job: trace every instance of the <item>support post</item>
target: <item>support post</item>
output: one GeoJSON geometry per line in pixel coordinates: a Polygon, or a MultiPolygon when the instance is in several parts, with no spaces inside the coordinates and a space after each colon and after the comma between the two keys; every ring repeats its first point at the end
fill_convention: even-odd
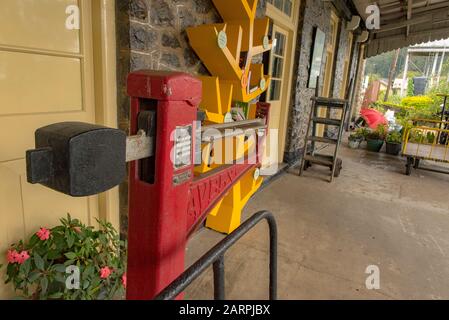
{"type": "Polygon", "coordinates": [[[446,52],[446,48],[445,46],[442,54],[441,63],[440,63],[438,72],[437,77],[437,85],[439,85],[441,77],[441,74],[442,70],[445,57],[446,52]]]}
{"type": "Polygon", "coordinates": [[[436,53],[434,59],[432,70],[431,77],[431,87],[433,87],[434,83],[437,65],[437,64],[439,57],[439,53],[436,53]]]}
{"type": "Polygon", "coordinates": [[[405,96],[404,92],[407,90],[408,86],[408,74],[410,55],[410,53],[407,49],[407,53],[405,63],[403,78],[401,89],[401,96],[403,97],[405,96]]]}
{"type": "Polygon", "coordinates": [[[401,49],[397,49],[394,56],[390,69],[389,76],[388,85],[384,100],[386,102],[387,102],[394,82],[394,78],[396,70],[398,58],[399,58],[400,50],[401,49]]]}

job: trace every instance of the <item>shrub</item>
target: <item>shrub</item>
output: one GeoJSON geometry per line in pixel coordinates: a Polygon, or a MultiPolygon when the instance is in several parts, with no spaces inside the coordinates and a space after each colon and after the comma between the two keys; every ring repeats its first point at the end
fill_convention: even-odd
{"type": "Polygon", "coordinates": [[[384,140],[386,136],[387,131],[387,127],[384,125],[379,125],[376,130],[373,130],[369,132],[367,136],[367,140],[384,140]]]}
{"type": "Polygon", "coordinates": [[[363,138],[365,141],[369,133],[370,132],[368,128],[363,127],[356,129],[356,135],[358,135],[358,136],[363,138]]]}
{"type": "Polygon", "coordinates": [[[403,99],[402,98],[401,104],[404,106],[409,107],[413,107],[419,109],[426,109],[430,108],[433,104],[433,101],[431,97],[427,96],[410,96],[412,97],[407,97],[403,99]]]}
{"type": "Polygon", "coordinates": [[[399,131],[396,130],[389,133],[388,134],[386,138],[386,140],[388,143],[395,144],[400,144],[402,141],[402,135],[400,131],[399,131]]]}
{"type": "Polygon", "coordinates": [[[91,227],[87,227],[77,219],[73,219],[69,216],[60,220],[62,224],[49,230],[41,227],[27,242],[21,241],[11,246],[7,253],[7,260],[6,283],[12,283],[15,289],[23,298],[32,299],[66,299],[70,300],[79,299],[87,300],[104,299],[111,299],[117,295],[123,294],[126,283],[125,262],[126,256],[126,244],[120,240],[118,234],[111,224],[99,221],[100,227],[98,231],[91,227]],[[66,283],[68,274],[66,272],[69,266],[79,268],[79,289],[67,288],[66,283]]]}
{"type": "Polygon", "coordinates": [[[407,97],[402,100],[402,105],[406,107],[410,107],[412,109],[408,113],[408,117],[416,119],[434,119],[438,118],[439,106],[435,105],[434,100],[429,96],[416,96],[412,97],[407,97]]]}

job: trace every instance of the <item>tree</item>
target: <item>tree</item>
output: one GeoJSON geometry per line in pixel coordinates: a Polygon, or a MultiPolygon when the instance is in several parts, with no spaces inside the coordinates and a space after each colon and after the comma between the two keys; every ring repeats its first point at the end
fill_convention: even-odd
{"type": "Polygon", "coordinates": [[[389,95],[394,82],[397,65],[398,60],[400,53],[401,49],[397,49],[392,62],[391,65],[388,80],[388,84],[386,92],[384,99],[385,102],[388,101],[389,95]]]}

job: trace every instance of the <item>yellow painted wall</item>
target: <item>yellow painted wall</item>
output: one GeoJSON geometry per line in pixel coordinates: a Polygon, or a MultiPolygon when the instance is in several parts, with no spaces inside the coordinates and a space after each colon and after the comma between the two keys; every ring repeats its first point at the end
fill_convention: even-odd
{"type": "MultiPolygon", "coordinates": [[[[0,13],[0,229],[0,264],[5,263],[5,252],[10,244],[31,235],[41,226],[51,227],[58,223],[59,218],[69,213],[88,224],[95,225],[95,218],[107,218],[118,227],[118,212],[116,190],[103,195],[86,198],[72,198],[40,186],[27,184],[24,155],[26,150],[34,148],[34,131],[38,128],[52,123],[66,121],[80,121],[106,124],[112,126],[116,126],[115,83],[115,73],[111,74],[108,70],[115,70],[115,43],[114,32],[98,39],[94,44],[94,33],[110,31],[110,15],[114,13],[114,1],[106,0],[93,1],[85,0],[14,0],[2,2],[0,13]],[[67,17],[66,8],[70,5],[78,5],[81,11],[81,30],[68,30],[65,25],[67,17]],[[95,27],[91,17],[98,17],[101,24],[95,27]],[[112,55],[100,49],[108,46],[112,55]],[[107,65],[97,66],[97,61],[105,61],[107,65]],[[113,83],[113,87],[103,88],[113,83]]],[[[13,293],[10,286],[3,285],[4,270],[0,270],[0,298],[11,297],[13,293]]]]}

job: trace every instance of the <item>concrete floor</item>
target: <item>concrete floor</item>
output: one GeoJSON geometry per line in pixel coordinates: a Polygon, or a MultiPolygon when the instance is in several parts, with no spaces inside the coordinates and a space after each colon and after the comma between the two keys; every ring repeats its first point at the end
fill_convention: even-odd
{"type": "MultiPolygon", "coordinates": [[[[449,176],[425,171],[414,171],[411,177],[404,176],[404,162],[402,158],[367,152],[363,150],[350,150],[343,146],[341,154],[344,167],[341,177],[332,184],[325,182],[329,170],[318,167],[310,169],[301,177],[286,173],[252,198],[245,211],[245,218],[260,210],[270,210],[276,215],[279,231],[278,290],[280,299],[449,299],[449,176]],[[365,271],[368,265],[377,265],[380,269],[380,290],[368,290],[365,285],[366,277],[365,271]]],[[[268,299],[268,229],[264,223],[247,235],[226,255],[226,299],[268,299]]],[[[204,228],[189,242],[188,257],[189,264],[196,260],[224,236],[204,228]]],[[[186,299],[209,299],[213,298],[212,281],[212,272],[210,269],[186,291],[186,299]]]]}

